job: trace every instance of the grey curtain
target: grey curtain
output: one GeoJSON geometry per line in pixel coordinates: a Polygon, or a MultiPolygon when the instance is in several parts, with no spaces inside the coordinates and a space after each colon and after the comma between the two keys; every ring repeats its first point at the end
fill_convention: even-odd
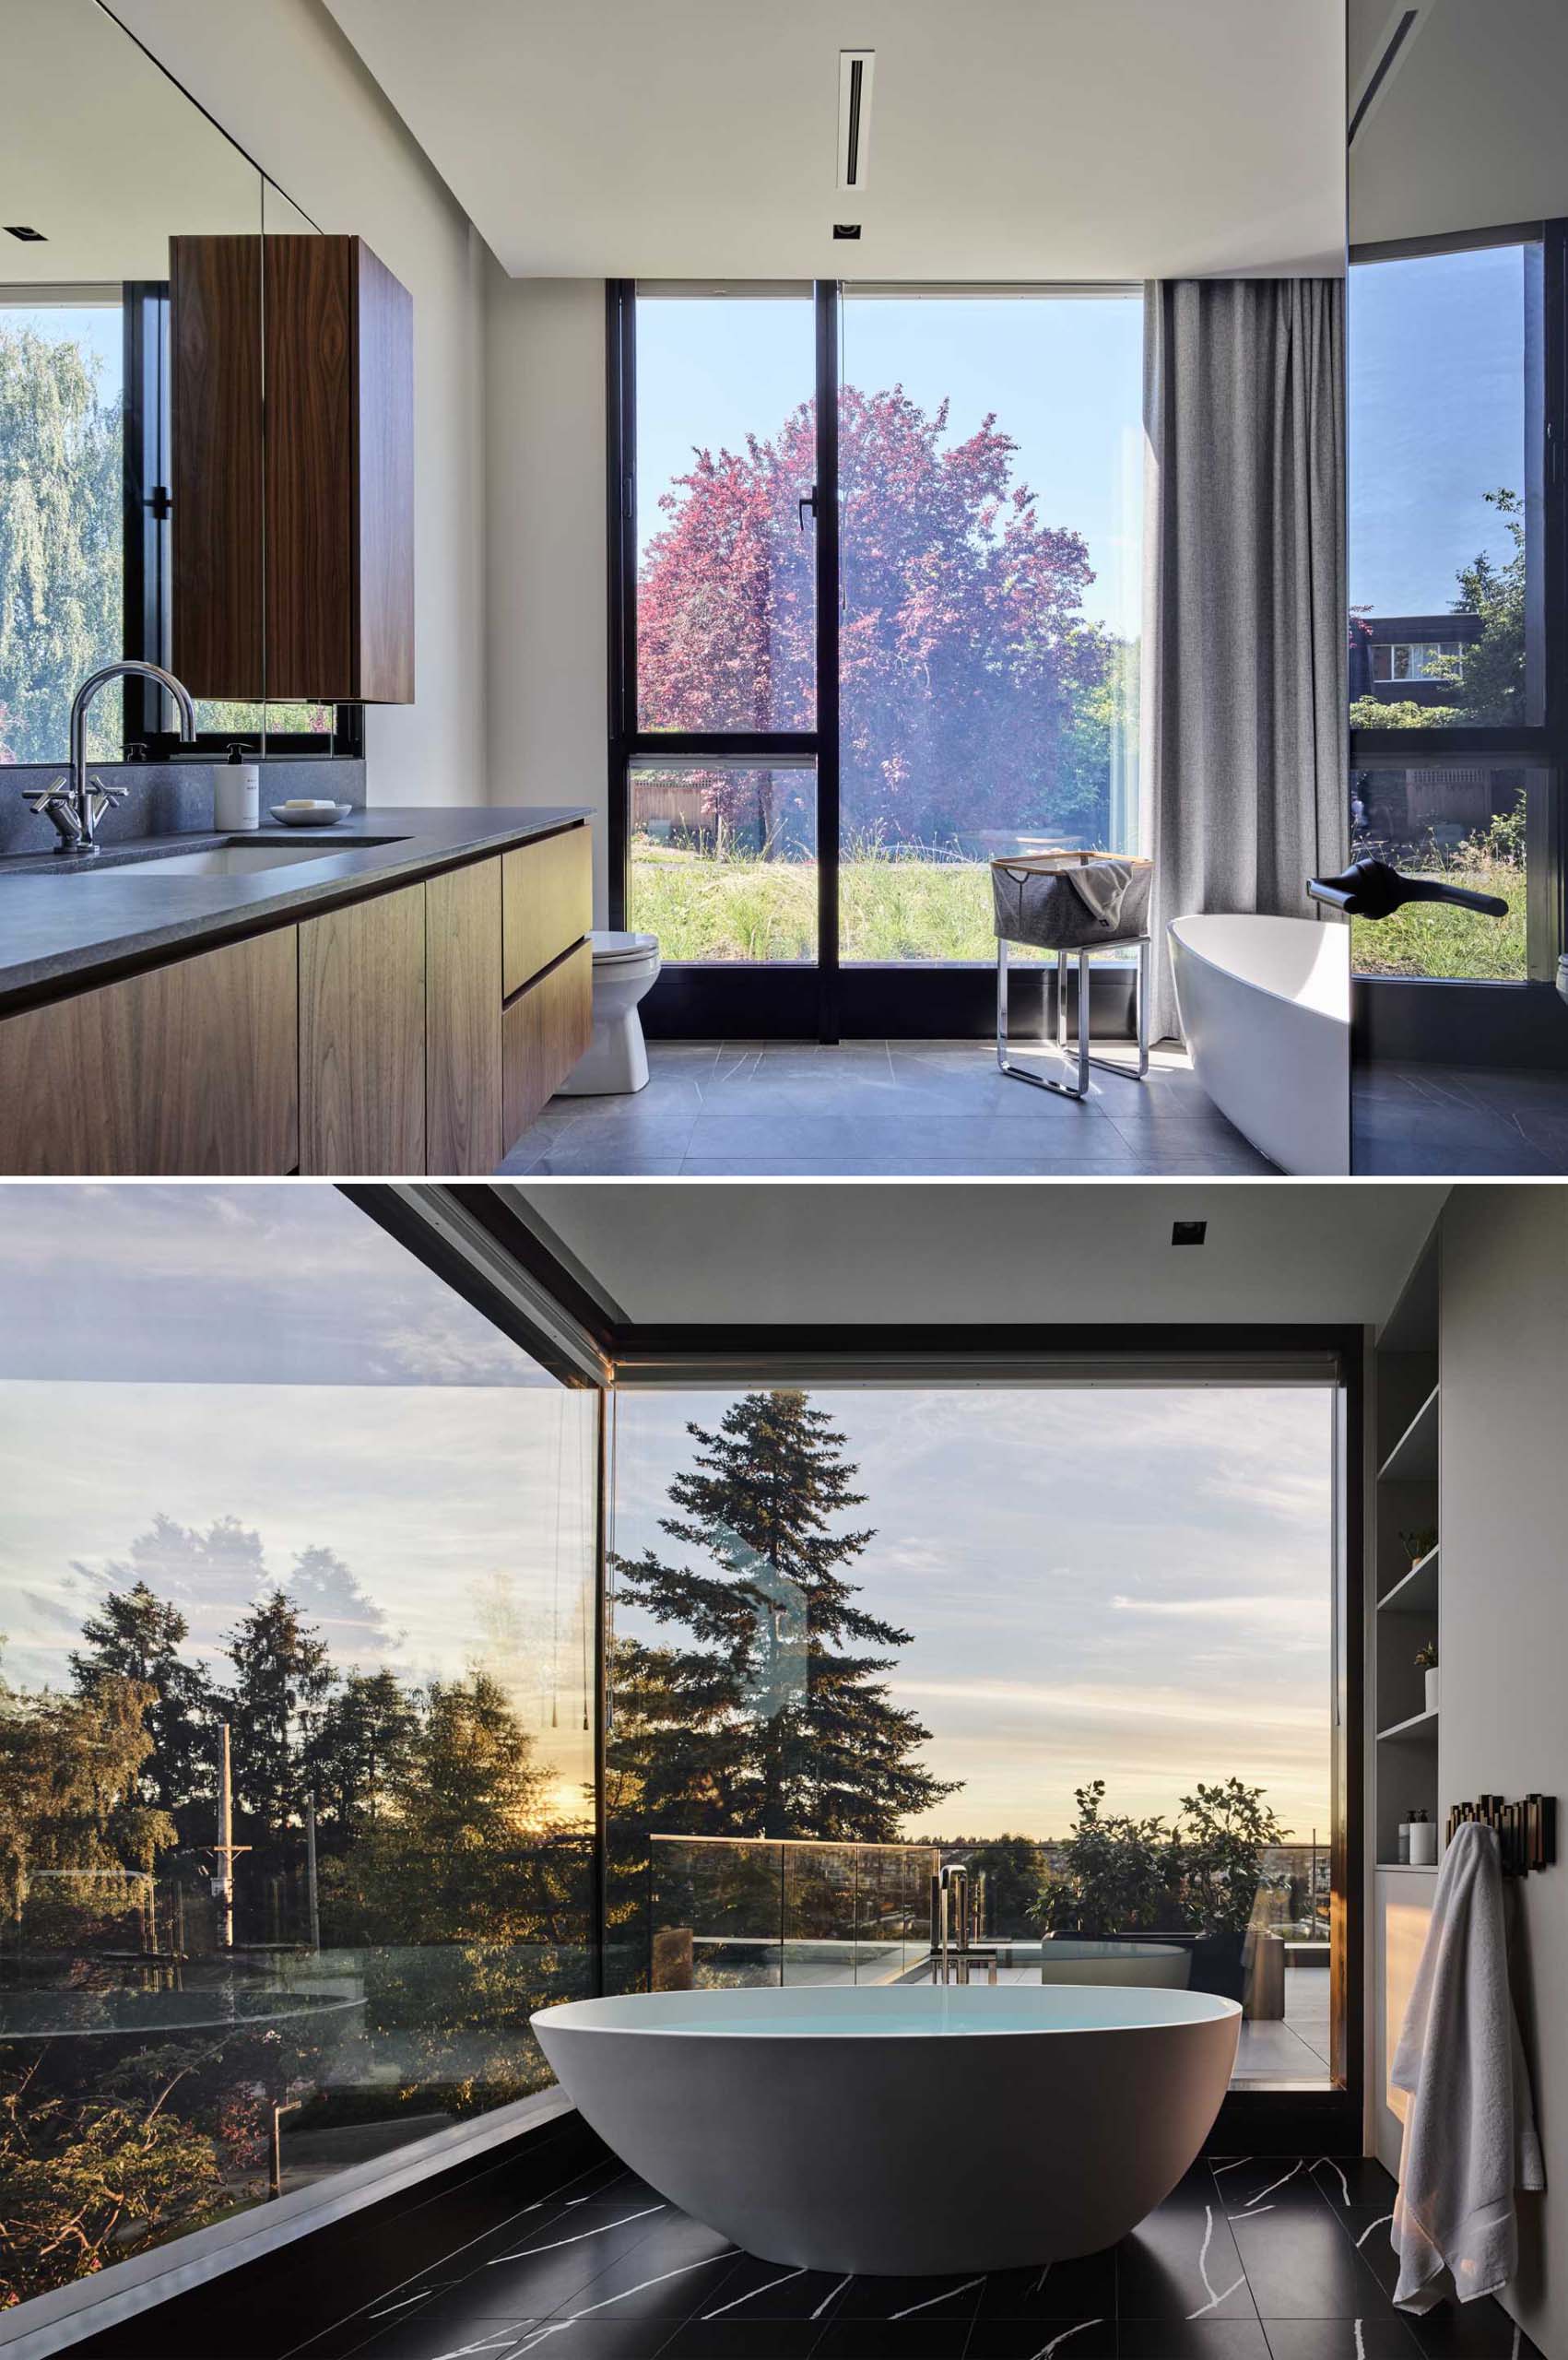
{"type": "Polygon", "coordinates": [[[1156,281],[1146,288],[1145,376],[1146,489],[1141,773],[1143,849],[1154,858],[1154,1038],[1178,1028],[1164,924],[1172,916],[1206,912],[1313,915],[1303,888],[1307,876],[1343,866],[1347,856],[1344,322],[1343,281],[1299,279],[1156,281]]]}

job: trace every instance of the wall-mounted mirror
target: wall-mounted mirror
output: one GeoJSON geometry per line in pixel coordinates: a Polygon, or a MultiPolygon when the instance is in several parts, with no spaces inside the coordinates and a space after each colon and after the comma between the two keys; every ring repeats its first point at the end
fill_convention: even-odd
{"type": "MultiPolygon", "coordinates": [[[[177,597],[265,611],[263,534],[229,551],[223,582],[178,575],[172,556],[176,463],[170,345],[171,240],[216,237],[246,256],[259,301],[261,233],[313,237],[316,229],[95,0],[6,0],[6,137],[0,161],[0,762],[56,763],[65,755],[73,691],[96,667],[128,654],[169,664],[182,634],[177,597]]],[[[272,751],[332,751],[338,714],[324,702],[268,705],[265,678],[232,678],[193,674],[200,731],[215,748],[236,737],[272,751]]],[[[122,698],[101,694],[90,711],[89,753],[102,761],[136,750],[171,751],[172,715],[162,691],[133,680],[122,698]]]]}
{"type": "Polygon", "coordinates": [[[1482,895],[1492,908],[1421,902],[1354,927],[1357,1050],[1352,1150],[1357,1171],[1559,1172],[1568,1168],[1568,1005],[1556,989],[1562,950],[1568,518],[1562,472],[1568,323],[1563,240],[1568,236],[1568,15],[1557,0],[1350,0],[1348,375],[1350,800],[1352,850],[1482,895]]]}

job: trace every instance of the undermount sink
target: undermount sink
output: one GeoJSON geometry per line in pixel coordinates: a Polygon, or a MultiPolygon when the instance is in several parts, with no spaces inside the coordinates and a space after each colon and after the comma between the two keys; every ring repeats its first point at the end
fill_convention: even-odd
{"type": "MultiPolygon", "coordinates": [[[[171,876],[223,877],[246,875],[322,858],[337,850],[365,849],[370,840],[357,836],[331,844],[315,842],[307,844],[233,844],[183,853],[144,855],[130,862],[72,864],[70,873],[84,876],[111,877],[124,879],[127,875],[159,879],[171,876]]],[[[397,842],[391,838],[375,842],[397,842]]]]}

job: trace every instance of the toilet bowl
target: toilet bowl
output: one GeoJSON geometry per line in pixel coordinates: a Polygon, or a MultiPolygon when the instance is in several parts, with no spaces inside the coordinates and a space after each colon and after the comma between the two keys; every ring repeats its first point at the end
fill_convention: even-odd
{"type": "Polygon", "coordinates": [[[588,1051],[559,1089],[558,1095],[625,1094],[642,1090],[650,1077],[638,1009],[661,970],[658,938],[647,933],[595,932],[591,934],[593,1037],[588,1051]]]}

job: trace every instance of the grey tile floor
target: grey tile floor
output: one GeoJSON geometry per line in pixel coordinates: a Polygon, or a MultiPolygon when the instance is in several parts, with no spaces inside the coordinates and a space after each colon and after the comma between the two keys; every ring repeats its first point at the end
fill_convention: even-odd
{"type": "Polygon", "coordinates": [[[1357,1174],[1561,1175],[1568,1172],[1568,1071],[1389,1063],[1357,1069],[1352,1080],[1352,1168],[1357,1174]]]}
{"type": "MultiPolygon", "coordinates": [[[[1268,1174],[1276,1169],[1218,1114],[1177,1048],[1158,1049],[1145,1083],[1095,1072],[1091,1098],[1079,1104],[1002,1077],[988,1042],[873,1041],[822,1046],[808,1043],[651,1043],[651,1079],[643,1092],[615,1099],[556,1098],[501,1168],[506,1176],[993,1176],[1268,1174]]],[[[1043,1071],[1064,1070],[1053,1053],[1026,1047],[1016,1054],[1041,1059],[1043,1071]]]]}

